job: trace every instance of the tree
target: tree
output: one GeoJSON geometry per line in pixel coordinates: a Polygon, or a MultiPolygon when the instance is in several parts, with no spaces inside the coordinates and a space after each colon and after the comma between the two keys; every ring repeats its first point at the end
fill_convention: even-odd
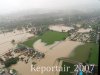
{"type": "Polygon", "coordinates": [[[13,44],[15,44],[15,40],[14,39],[10,42],[13,44]]]}
{"type": "Polygon", "coordinates": [[[18,57],[14,57],[16,58],[11,58],[7,60],[4,62],[5,66],[6,67],[10,67],[12,65],[17,63],[19,59],[18,57]]]}

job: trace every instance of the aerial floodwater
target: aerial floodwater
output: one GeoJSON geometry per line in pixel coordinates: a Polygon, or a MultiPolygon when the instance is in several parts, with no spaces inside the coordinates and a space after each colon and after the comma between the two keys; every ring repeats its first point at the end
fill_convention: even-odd
{"type": "Polygon", "coordinates": [[[100,0],[0,0],[0,75],[99,75],[98,72],[99,50],[99,43],[98,43],[100,36],[100,0]]]}
{"type": "Polygon", "coordinates": [[[15,31],[3,33],[0,34],[0,55],[1,55],[14,48],[16,44],[24,41],[28,39],[30,37],[35,36],[32,34],[28,33],[24,30],[18,31],[20,30],[15,30],[15,31]],[[15,45],[10,42],[13,40],[15,40],[16,43],[15,45]]]}

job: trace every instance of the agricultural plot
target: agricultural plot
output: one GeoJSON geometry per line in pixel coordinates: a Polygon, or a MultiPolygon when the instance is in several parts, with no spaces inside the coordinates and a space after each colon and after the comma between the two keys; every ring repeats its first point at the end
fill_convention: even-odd
{"type": "MultiPolygon", "coordinates": [[[[74,51],[69,58],[72,60],[79,61],[80,63],[84,63],[85,61],[85,63],[94,64],[98,65],[98,50],[99,52],[98,45],[95,43],[86,43],[86,44],[78,46],[77,49],[76,47],[74,51]]],[[[75,68],[75,65],[74,67],[75,63],[67,61],[65,63],[65,60],[63,60],[62,65],[62,67],[66,67],[70,66],[71,68],[70,67],[69,71],[61,71],[59,75],[72,75],[76,72],[74,72],[75,68]]],[[[95,72],[96,74],[97,70],[97,66],[95,66],[95,70],[96,68],[95,72]]],[[[86,73],[83,74],[86,75],[86,73]]],[[[92,75],[91,73],[90,75],[92,75]]]]}
{"type": "Polygon", "coordinates": [[[53,31],[49,31],[45,33],[41,36],[40,35],[40,39],[48,45],[52,44],[56,41],[59,41],[67,39],[65,38],[68,37],[68,33],[64,32],[59,32],[53,31]]]}
{"type": "Polygon", "coordinates": [[[68,33],[64,32],[60,32],[52,31],[48,31],[46,32],[42,35],[41,36],[33,37],[30,39],[24,42],[23,44],[29,47],[33,47],[33,43],[39,39],[43,40],[41,41],[47,44],[48,45],[52,44],[57,41],[65,40],[68,36],[68,33]]]}
{"type": "Polygon", "coordinates": [[[22,43],[25,45],[32,48],[33,47],[33,43],[40,38],[36,37],[33,37],[24,42],[22,43]]]}
{"type": "Polygon", "coordinates": [[[96,43],[87,43],[83,45],[81,45],[76,48],[75,49],[70,56],[70,59],[76,60],[80,62],[84,62],[92,64],[98,64],[98,49],[99,51],[98,46],[96,43]]]}

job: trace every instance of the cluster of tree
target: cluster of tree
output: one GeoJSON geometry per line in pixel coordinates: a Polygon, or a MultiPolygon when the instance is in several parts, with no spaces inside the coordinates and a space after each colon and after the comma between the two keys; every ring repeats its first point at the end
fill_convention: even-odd
{"type": "Polygon", "coordinates": [[[6,68],[12,66],[12,65],[17,63],[19,59],[18,57],[14,57],[16,58],[11,58],[5,61],[4,63],[6,68]]]}

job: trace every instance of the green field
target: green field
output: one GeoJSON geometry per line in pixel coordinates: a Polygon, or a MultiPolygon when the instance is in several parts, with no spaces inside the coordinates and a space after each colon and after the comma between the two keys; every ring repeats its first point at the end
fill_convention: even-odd
{"type": "MultiPolygon", "coordinates": [[[[99,56],[98,51],[99,53],[98,45],[95,43],[85,43],[87,44],[81,45],[76,48],[75,49],[70,56],[70,59],[78,61],[82,63],[83,62],[89,63],[90,64],[94,64],[98,65],[98,58],[99,56]],[[89,62],[87,62],[87,61],[88,61],[89,62]]],[[[74,74],[70,72],[74,71],[75,67],[74,68],[74,63],[73,65],[71,61],[71,63],[67,62],[64,62],[63,60],[62,67],[63,67],[67,66],[65,67],[70,66],[71,68],[68,72],[64,72],[62,70],[59,75],[72,75],[74,74]]],[[[85,73],[84,75],[86,75],[85,73]]]]}
{"type": "Polygon", "coordinates": [[[43,42],[44,42],[48,45],[52,44],[56,41],[58,41],[65,40],[68,35],[68,33],[62,32],[50,31],[48,31],[43,34],[37,37],[33,37],[30,39],[24,42],[23,44],[27,46],[32,48],[33,46],[33,44],[36,40],[41,39],[42,41],[43,42]]]}
{"type": "Polygon", "coordinates": [[[29,47],[33,48],[33,44],[37,39],[38,41],[39,37],[31,37],[33,38],[26,40],[28,41],[23,42],[23,44],[29,47]]]}
{"type": "Polygon", "coordinates": [[[96,44],[94,44],[91,51],[91,55],[89,59],[89,63],[92,64],[93,63],[94,64],[98,64],[99,51],[99,48],[97,47],[100,47],[96,44]]]}
{"type": "Polygon", "coordinates": [[[58,41],[65,40],[68,35],[68,33],[62,32],[50,31],[48,31],[45,33],[41,36],[40,35],[40,40],[41,38],[43,43],[44,41],[47,45],[52,44],[56,41],[58,41]]]}
{"type": "Polygon", "coordinates": [[[94,63],[92,64],[98,64],[98,52],[99,48],[98,50],[98,45],[94,43],[87,43],[83,45],[81,45],[76,48],[75,49],[70,56],[70,59],[72,59],[82,62],[92,63],[90,64],[94,63]]]}

